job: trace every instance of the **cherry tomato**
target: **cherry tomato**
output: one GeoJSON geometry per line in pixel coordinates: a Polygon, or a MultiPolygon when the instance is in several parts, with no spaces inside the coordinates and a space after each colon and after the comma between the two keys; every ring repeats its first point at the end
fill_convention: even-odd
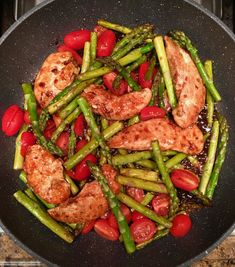
{"type": "Polygon", "coordinates": [[[135,209],[132,213],[132,220],[133,222],[143,218],[145,218],[147,217],[137,211],[135,209]]]}
{"type": "Polygon", "coordinates": [[[66,170],[66,174],[73,179],[75,179],[75,172],[72,170],[66,170]]]}
{"type": "Polygon", "coordinates": [[[94,229],[97,234],[104,238],[109,240],[114,241],[119,239],[119,233],[117,229],[113,228],[108,224],[107,220],[103,219],[99,219],[95,222],[94,229]]]}
{"type": "Polygon", "coordinates": [[[173,225],[170,230],[171,234],[176,237],[182,237],[186,235],[190,230],[192,225],[192,222],[189,216],[190,215],[180,214],[176,216],[175,216],[172,222],[173,224],[173,225]]]}
{"type": "Polygon", "coordinates": [[[88,30],[78,30],[71,32],[66,35],[65,34],[64,41],[65,45],[72,49],[77,50],[78,50],[83,48],[86,41],[90,41],[90,31],[88,30]]]}
{"type": "Polygon", "coordinates": [[[24,114],[24,121],[27,125],[31,124],[30,118],[29,111],[25,111],[24,114]]]}
{"type": "Polygon", "coordinates": [[[153,76],[154,77],[156,73],[156,71],[155,67],[152,75],[152,78],[150,80],[146,80],[145,77],[147,71],[149,66],[149,62],[145,62],[141,64],[139,68],[139,83],[142,88],[150,88],[151,90],[153,80],[153,76]]]}
{"type": "Polygon", "coordinates": [[[8,136],[12,136],[16,134],[22,126],[24,122],[24,113],[22,109],[19,106],[15,105],[11,105],[13,106],[8,107],[6,111],[4,113],[2,119],[2,131],[8,136]]]}
{"type": "Polygon", "coordinates": [[[186,191],[191,191],[197,188],[199,184],[199,179],[193,172],[186,170],[178,169],[171,171],[171,179],[173,184],[178,188],[182,189],[186,191]]]}
{"type": "Polygon", "coordinates": [[[144,199],[145,193],[144,195],[144,190],[142,189],[140,189],[132,187],[128,187],[127,190],[127,194],[133,198],[138,202],[140,202],[144,199]]]}
{"type": "Polygon", "coordinates": [[[76,153],[78,151],[87,144],[87,141],[84,139],[80,140],[76,143],[76,153]]]}
{"type": "Polygon", "coordinates": [[[143,218],[138,220],[137,220],[131,224],[130,229],[132,236],[135,242],[139,244],[149,240],[150,239],[151,239],[156,232],[157,230],[156,224],[149,219],[147,218],[143,218]]]}
{"type": "MultiPolygon", "coordinates": [[[[121,204],[120,208],[122,212],[126,219],[126,220],[128,224],[131,220],[131,213],[130,209],[126,206],[127,205],[121,204]]],[[[112,212],[110,210],[110,212],[107,219],[110,226],[116,229],[119,229],[117,220],[116,219],[116,218],[112,212]]]]}
{"type": "Polygon", "coordinates": [[[166,112],[165,111],[164,109],[154,106],[148,106],[144,108],[143,108],[140,113],[140,119],[143,121],[148,120],[154,118],[161,118],[165,117],[166,112]]]}
{"type": "Polygon", "coordinates": [[[102,26],[98,25],[94,28],[94,32],[98,33],[97,34],[97,37],[99,37],[103,32],[107,30],[108,29],[102,26]]]}
{"type": "Polygon", "coordinates": [[[65,153],[67,154],[68,153],[69,137],[69,133],[67,132],[62,132],[56,141],[56,145],[65,153]]]}
{"type": "Polygon", "coordinates": [[[118,88],[114,89],[113,86],[113,82],[117,76],[118,75],[114,72],[111,72],[104,75],[103,76],[103,81],[105,85],[110,91],[112,93],[118,96],[120,96],[124,94],[128,91],[128,85],[126,81],[122,79],[118,88]]]}
{"type": "Polygon", "coordinates": [[[90,232],[94,227],[96,220],[93,220],[89,222],[85,224],[85,225],[81,232],[82,234],[86,234],[90,232]]]}
{"type": "Polygon", "coordinates": [[[79,65],[82,65],[82,57],[74,50],[67,46],[63,44],[59,46],[58,45],[57,51],[62,52],[66,52],[66,51],[70,52],[73,56],[75,60],[76,60],[79,65]]]}
{"type": "Polygon", "coordinates": [[[46,127],[43,133],[46,138],[47,139],[49,139],[47,140],[51,139],[53,133],[56,129],[56,126],[54,121],[50,119],[50,120],[47,121],[46,126],[46,127]]]}
{"type": "Polygon", "coordinates": [[[83,114],[80,114],[77,118],[74,123],[74,129],[76,136],[80,136],[80,137],[84,136],[84,130],[86,126],[86,122],[83,114]]]}
{"type": "Polygon", "coordinates": [[[154,197],[151,203],[152,203],[153,208],[157,215],[161,216],[165,216],[168,215],[169,211],[170,203],[170,199],[169,195],[163,193],[159,193],[158,195],[154,197]]]}
{"type": "Polygon", "coordinates": [[[37,140],[33,133],[29,132],[23,132],[21,136],[21,151],[20,151],[22,156],[24,157],[26,155],[27,151],[28,148],[36,143],[37,140]]]}
{"type": "Polygon", "coordinates": [[[99,37],[98,39],[97,46],[97,56],[100,57],[110,56],[112,53],[114,47],[116,43],[116,38],[115,33],[111,30],[107,30],[103,32],[102,32],[99,37]]]}
{"type": "Polygon", "coordinates": [[[97,161],[96,157],[92,154],[90,154],[86,156],[81,162],[76,165],[75,170],[75,180],[80,180],[78,181],[84,180],[89,177],[91,173],[89,168],[86,162],[87,161],[91,161],[92,163],[96,163],[97,161]]]}

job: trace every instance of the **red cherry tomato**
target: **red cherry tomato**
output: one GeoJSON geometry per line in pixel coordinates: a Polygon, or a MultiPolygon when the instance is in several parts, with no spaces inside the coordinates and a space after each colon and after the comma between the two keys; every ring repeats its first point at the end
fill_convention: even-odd
{"type": "Polygon", "coordinates": [[[81,49],[83,48],[86,41],[90,41],[90,31],[88,30],[79,30],[71,32],[66,35],[65,34],[64,41],[65,45],[72,49],[77,50],[81,49]]]}
{"type": "Polygon", "coordinates": [[[66,170],[66,174],[73,179],[75,179],[75,172],[72,170],[66,170]]]}
{"type": "Polygon", "coordinates": [[[173,184],[178,188],[182,189],[186,191],[191,191],[197,188],[199,184],[199,179],[193,172],[186,170],[178,169],[171,171],[171,179],[173,184]]]}
{"type": "Polygon", "coordinates": [[[107,30],[103,32],[102,32],[99,37],[98,39],[97,46],[97,56],[100,57],[110,56],[112,53],[114,47],[116,43],[116,38],[115,33],[111,30],[107,30]]]}
{"type": "Polygon", "coordinates": [[[76,153],[78,151],[87,144],[87,141],[84,139],[80,140],[76,143],[76,153]]]}
{"type": "Polygon", "coordinates": [[[24,114],[24,121],[27,125],[31,124],[30,118],[29,111],[25,111],[24,114]]]}
{"type": "Polygon", "coordinates": [[[89,222],[85,224],[85,225],[81,232],[82,234],[86,234],[90,232],[94,227],[96,220],[93,220],[89,222]]]}
{"type": "Polygon", "coordinates": [[[184,214],[180,214],[176,216],[175,216],[172,222],[173,224],[173,225],[170,230],[171,234],[175,237],[182,237],[186,235],[190,230],[192,225],[192,222],[189,216],[184,214]]]}
{"type": "MultiPolygon", "coordinates": [[[[110,226],[116,229],[119,229],[117,220],[116,219],[116,218],[112,212],[110,210],[110,212],[107,218],[108,222],[110,226]]],[[[131,213],[130,209],[126,206],[127,205],[121,204],[120,208],[122,212],[126,219],[126,220],[128,224],[131,220],[131,213]]]]}
{"type": "Polygon", "coordinates": [[[27,151],[28,148],[36,143],[36,139],[37,140],[33,133],[29,132],[23,132],[21,136],[21,155],[24,157],[26,155],[27,151]]]}
{"type": "Polygon", "coordinates": [[[138,202],[140,202],[144,199],[145,193],[144,195],[144,190],[142,189],[140,189],[132,187],[128,187],[127,190],[127,194],[133,198],[138,202]]]}
{"type": "Polygon", "coordinates": [[[69,133],[67,132],[62,132],[56,141],[56,145],[65,153],[67,154],[68,153],[69,137],[69,133]]]}
{"type": "Polygon", "coordinates": [[[157,230],[156,224],[149,219],[147,218],[142,218],[132,223],[131,227],[130,225],[130,230],[133,238],[136,243],[142,243],[151,239],[156,232],[157,230]]]}
{"type": "Polygon", "coordinates": [[[148,106],[144,108],[143,108],[140,113],[140,119],[143,121],[148,120],[154,118],[161,118],[165,117],[166,112],[165,111],[164,109],[154,106],[148,106]]]}
{"type": "Polygon", "coordinates": [[[76,165],[75,170],[75,180],[80,180],[78,181],[84,180],[89,177],[91,173],[89,168],[86,162],[89,161],[93,162],[91,163],[96,163],[97,161],[96,157],[92,154],[90,154],[86,156],[80,163],[76,165]]]}
{"type": "Polygon", "coordinates": [[[96,32],[98,37],[105,31],[108,29],[102,26],[98,25],[96,27],[95,25],[94,32],[96,32]]]}
{"type": "Polygon", "coordinates": [[[83,114],[80,114],[77,118],[74,123],[74,129],[76,136],[80,136],[80,137],[84,136],[84,131],[86,124],[86,122],[83,114]]]}
{"type": "Polygon", "coordinates": [[[151,203],[152,203],[153,208],[157,215],[161,216],[165,216],[168,215],[169,211],[170,203],[170,199],[169,195],[163,193],[159,193],[158,195],[154,197],[151,203]]]}
{"type": "Polygon", "coordinates": [[[53,133],[56,129],[56,126],[54,121],[50,119],[50,120],[47,121],[46,126],[46,127],[43,133],[46,138],[47,139],[49,139],[47,140],[51,139],[53,133]]]}
{"type": "Polygon", "coordinates": [[[94,229],[97,234],[104,238],[109,240],[114,241],[119,239],[119,233],[117,229],[113,228],[108,224],[107,220],[103,219],[99,219],[95,222],[94,229]]]}
{"type": "Polygon", "coordinates": [[[82,59],[80,55],[74,50],[67,46],[63,44],[61,45],[57,48],[57,51],[61,52],[65,52],[67,51],[71,53],[76,60],[79,65],[82,65],[82,59]]]}
{"type": "Polygon", "coordinates": [[[22,109],[19,106],[15,105],[11,105],[13,106],[8,107],[6,111],[4,113],[2,119],[2,131],[8,136],[12,136],[16,134],[22,126],[24,122],[24,113],[22,109]]]}
{"type": "Polygon", "coordinates": [[[126,81],[122,79],[118,88],[114,89],[113,86],[113,82],[117,76],[118,75],[114,72],[111,72],[104,75],[103,76],[103,81],[105,85],[110,91],[112,93],[118,96],[120,96],[124,94],[128,91],[128,85],[126,81]]]}
{"type": "Polygon", "coordinates": [[[142,88],[150,88],[152,87],[153,77],[154,77],[156,73],[156,69],[154,68],[153,74],[151,79],[150,80],[146,80],[145,77],[147,71],[149,66],[149,62],[145,62],[141,64],[139,68],[139,83],[142,88]]]}
{"type": "Polygon", "coordinates": [[[143,218],[146,218],[144,215],[135,210],[132,212],[132,220],[133,222],[143,218]]]}

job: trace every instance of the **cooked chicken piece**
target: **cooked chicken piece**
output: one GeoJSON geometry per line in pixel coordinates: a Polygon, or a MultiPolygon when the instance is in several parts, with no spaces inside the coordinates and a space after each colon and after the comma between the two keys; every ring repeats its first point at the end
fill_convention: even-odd
{"type": "Polygon", "coordinates": [[[70,194],[70,187],[68,183],[64,179],[62,162],[59,160],[54,158],[49,152],[44,149],[39,145],[32,145],[28,150],[25,159],[24,165],[24,169],[27,174],[27,182],[34,192],[47,202],[53,204],[58,204],[63,202],[69,198],[70,194]]]}
{"type": "Polygon", "coordinates": [[[87,100],[91,106],[94,112],[99,114],[109,120],[125,120],[130,118],[138,114],[144,107],[148,105],[152,95],[151,90],[147,88],[142,90],[138,92],[132,92],[121,96],[117,96],[104,89],[103,86],[91,85],[90,87],[86,88],[82,94],[87,100]]]}
{"type": "Polygon", "coordinates": [[[166,52],[175,89],[178,100],[178,105],[173,111],[173,116],[176,123],[182,128],[186,128],[192,125],[197,121],[199,113],[203,109],[205,101],[206,91],[205,87],[196,67],[194,63],[189,54],[173,41],[169,37],[165,36],[166,52]]]}
{"type": "Polygon", "coordinates": [[[165,118],[157,118],[141,122],[128,127],[110,139],[108,143],[110,148],[122,148],[130,150],[151,150],[151,141],[158,140],[162,150],[174,150],[188,154],[196,154],[200,153],[203,148],[204,144],[203,134],[199,128],[195,125],[187,129],[183,129],[178,126],[169,120],[165,118]]]}
{"type": "Polygon", "coordinates": [[[113,193],[118,194],[120,191],[120,185],[116,180],[117,172],[112,166],[108,164],[104,164],[102,167],[102,171],[106,178],[108,182],[111,189],[112,189],[113,193]]]}
{"type": "Polygon", "coordinates": [[[44,108],[49,104],[52,99],[66,87],[70,85],[73,81],[75,77],[79,72],[79,68],[77,63],[70,52],[57,52],[49,55],[44,62],[35,80],[34,89],[35,96],[41,107],[44,108]]]}
{"type": "Polygon", "coordinates": [[[85,184],[85,185],[81,191],[76,197],[68,199],[67,201],[52,209],[48,211],[51,216],[56,220],[68,223],[78,223],[80,222],[84,223],[98,218],[104,214],[108,209],[108,203],[104,196],[100,186],[97,181],[93,181],[93,182],[85,184]]]}

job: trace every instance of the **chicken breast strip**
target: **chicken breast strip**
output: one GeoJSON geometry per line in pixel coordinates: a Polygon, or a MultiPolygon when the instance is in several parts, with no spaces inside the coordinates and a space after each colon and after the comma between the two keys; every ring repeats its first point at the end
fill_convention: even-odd
{"type": "Polygon", "coordinates": [[[38,102],[42,108],[45,108],[55,96],[63,90],[63,89],[71,84],[76,76],[79,72],[80,68],[79,68],[77,63],[70,52],[57,52],[49,55],[44,62],[35,80],[34,89],[35,96],[38,102]]]}
{"type": "Polygon", "coordinates": [[[150,100],[152,95],[151,90],[147,88],[142,90],[138,92],[132,92],[121,96],[117,96],[104,89],[103,86],[91,85],[90,87],[86,88],[82,94],[87,100],[95,113],[99,114],[105,118],[111,120],[126,120],[138,114],[143,108],[147,106],[150,100]]]}
{"type": "MultiPolygon", "coordinates": [[[[98,182],[94,181],[85,185],[79,194],[75,197],[70,199],[56,207],[48,211],[51,216],[55,219],[62,222],[69,223],[85,223],[98,218],[103,215],[109,209],[108,203],[106,199],[98,182]]],[[[112,166],[106,164],[102,166],[102,170],[113,192],[118,193],[120,190],[120,184],[115,181],[117,173],[112,166]]]]}
{"type": "Polygon", "coordinates": [[[70,197],[70,186],[64,179],[62,162],[58,159],[55,159],[49,152],[44,149],[39,145],[32,145],[28,150],[25,159],[24,165],[24,169],[27,174],[27,182],[34,192],[47,202],[53,204],[58,204],[63,202],[70,197]]]}
{"type": "Polygon", "coordinates": [[[188,154],[192,155],[200,153],[203,149],[204,143],[203,135],[200,129],[195,125],[187,129],[183,129],[178,126],[166,118],[158,118],[140,122],[128,127],[123,130],[109,140],[108,144],[110,148],[122,148],[130,150],[151,150],[151,141],[158,140],[162,150],[174,150],[188,154]]]}
{"type": "Polygon", "coordinates": [[[199,113],[203,109],[205,102],[206,90],[202,80],[194,63],[189,54],[173,41],[170,37],[165,36],[166,52],[175,89],[176,95],[178,99],[178,103],[177,107],[173,111],[173,116],[176,123],[182,128],[186,128],[192,125],[197,121],[199,113]]]}

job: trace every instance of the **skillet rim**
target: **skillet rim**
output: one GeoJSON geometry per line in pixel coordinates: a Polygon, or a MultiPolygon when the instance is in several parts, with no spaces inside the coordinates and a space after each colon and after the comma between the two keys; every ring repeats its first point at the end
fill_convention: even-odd
{"type": "MultiPolygon", "coordinates": [[[[0,41],[0,46],[15,29],[25,20],[39,10],[45,6],[55,1],[56,0],[47,0],[33,8],[26,13],[18,20],[8,28],[6,32],[1,36],[0,41]]],[[[219,238],[210,246],[209,246],[207,250],[201,252],[201,253],[194,257],[177,266],[190,266],[193,262],[198,261],[209,253],[224,240],[230,235],[235,228],[235,219],[230,228],[219,238]]],[[[28,253],[36,259],[40,260],[41,262],[50,266],[60,266],[51,262],[37,254],[13,235],[9,229],[5,226],[0,217],[0,226],[9,237],[18,245],[28,253]]],[[[216,23],[228,34],[235,44],[235,34],[216,16],[210,11],[192,0],[182,0],[185,2],[199,10],[214,21],[216,23]]]]}

